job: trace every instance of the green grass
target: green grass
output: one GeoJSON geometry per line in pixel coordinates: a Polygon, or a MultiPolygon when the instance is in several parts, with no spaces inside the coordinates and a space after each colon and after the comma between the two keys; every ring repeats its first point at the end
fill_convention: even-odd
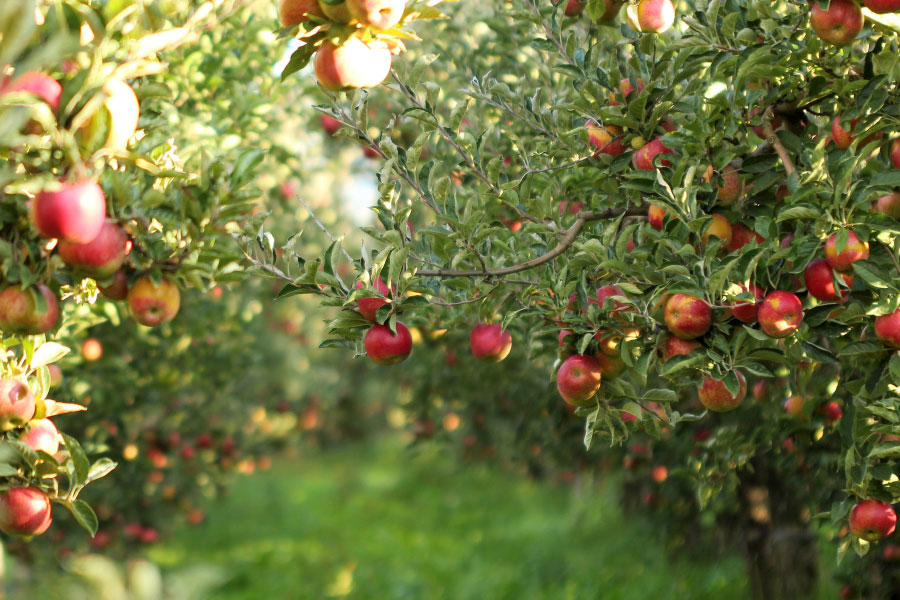
{"type": "Polygon", "coordinates": [[[495,469],[479,466],[460,467],[434,447],[407,452],[394,443],[380,443],[280,462],[270,471],[239,480],[230,497],[210,508],[206,526],[184,530],[149,554],[165,568],[205,562],[223,566],[231,576],[229,583],[213,595],[218,600],[286,600],[336,598],[370,599],[573,599],[602,598],[606,600],[745,598],[746,594],[743,564],[738,556],[712,557],[709,564],[681,561],[672,565],[645,523],[624,521],[617,507],[615,484],[576,488],[538,483],[495,469]]]}

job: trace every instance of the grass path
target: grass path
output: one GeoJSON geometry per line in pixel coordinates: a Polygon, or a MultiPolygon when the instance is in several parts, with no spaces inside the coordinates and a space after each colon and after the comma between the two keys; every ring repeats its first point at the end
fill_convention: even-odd
{"type": "Polygon", "coordinates": [[[335,598],[376,599],[555,600],[600,598],[608,600],[743,598],[746,594],[742,563],[738,557],[717,557],[707,565],[692,563],[670,565],[644,523],[624,523],[617,508],[614,485],[580,493],[569,487],[540,484],[500,471],[478,466],[458,467],[435,448],[406,451],[394,444],[385,443],[278,462],[272,470],[241,479],[228,498],[209,510],[207,525],[178,533],[175,538],[151,551],[151,559],[172,567],[203,561],[225,566],[233,576],[226,588],[215,592],[216,600],[290,600],[335,598]]]}

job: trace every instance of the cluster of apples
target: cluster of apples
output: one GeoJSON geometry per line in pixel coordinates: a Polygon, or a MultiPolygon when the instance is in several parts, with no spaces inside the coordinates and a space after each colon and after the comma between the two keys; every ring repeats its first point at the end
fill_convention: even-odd
{"type": "MultiPolygon", "coordinates": [[[[51,456],[57,456],[60,449],[60,435],[54,423],[46,415],[46,402],[38,402],[27,384],[17,378],[5,377],[0,379],[0,432],[19,431],[18,440],[37,452],[42,452],[51,456]]],[[[0,492],[0,530],[8,534],[28,537],[44,533],[49,527],[52,520],[50,499],[47,494],[39,488],[15,486],[0,492]]]]}
{"type": "MultiPolygon", "coordinates": [[[[134,319],[145,325],[157,325],[173,319],[181,303],[178,288],[168,279],[158,285],[146,277],[139,278],[129,289],[127,273],[122,268],[132,243],[116,221],[108,219],[106,198],[100,185],[91,178],[77,178],[73,181],[63,180],[37,193],[30,203],[31,222],[40,236],[49,240],[47,248],[55,247],[60,258],[73,272],[95,278],[107,299],[126,300],[134,319]]],[[[9,285],[0,290],[0,330],[13,334],[32,335],[46,333],[56,326],[59,316],[59,301],[56,293],[43,282],[27,286],[9,285]]],[[[76,134],[86,143],[98,135],[103,139],[102,148],[110,153],[124,150],[137,128],[140,108],[136,95],[128,84],[120,80],[111,80],[102,88],[106,94],[103,111],[98,111],[76,134]]],[[[55,79],[39,71],[9,77],[0,86],[0,96],[8,94],[30,94],[44,101],[55,115],[59,112],[62,87],[55,79]]],[[[31,121],[27,126],[31,133],[41,133],[31,121]]]]}
{"type": "Polygon", "coordinates": [[[385,41],[374,39],[370,31],[386,31],[395,27],[402,19],[405,9],[405,0],[279,0],[279,19],[282,27],[292,27],[304,23],[329,23],[356,29],[351,36],[338,43],[333,39],[327,39],[317,49],[314,64],[314,70],[318,81],[325,88],[332,91],[340,91],[359,88],[370,88],[378,85],[386,79],[390,72],[393,54],[392,49],[385,41]]]}
{"type": "MultiPolygon", "coordinates": [[[[831,44],[840,46],[852,43],[861,32],[865,23],[865,17],[860,6],[856,0],[831,0],[825,9],[821,3],[814,1],[810,1],[810,25],[819,38],[831,44]]],[[[894,13],[900,11],[900,0],[862,0],[865,7],[872,12],[878,14],[894,13]]]]}
{"type": "MultiPolygon", "coordinates": [[[[672,0],[639,0],[638,2],[629,4],[626,10],[626,15],[629,26],[636,31],[642,33],[663,33],[673,26],[675,17],[675,7],[672,0]]],[[[605,10],[598,20],[602,23],[609,23],[616,18],[625,2],[624,0],[601,0],[605,10]]],[[[587,4],[587,0],[568,0],[563,13],[567,16],[572,17],[580,15],[587,4]]]]}

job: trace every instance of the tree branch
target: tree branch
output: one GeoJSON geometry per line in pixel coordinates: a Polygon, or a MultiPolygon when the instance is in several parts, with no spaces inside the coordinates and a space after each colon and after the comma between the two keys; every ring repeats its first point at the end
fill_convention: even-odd
{"type": "Polygon", "coordinates": [[[566,230],[562,238],[554,248],[541,256],[523,263],[501,268],[484,270],[469,270],[425,269],[417,271],[417,275],[427,277],[487,277],[508,275],[528,270],[537,267],[550,261],[566,252],[574,243],[576,238],[588,222],[611,219],[622,215],[631,216],[646,215],[647,206],[642,204],[628,209],[611,209],[603,211],[578,211],[575,223],[566,230]]]}
{"type": "Polygon", "coordinates": [[[763,130],[766,136],[766,140],[775,150],[779,157],[782,161],[787,175],[790,176],[795,173],[796,169],[790,155],[776,134],[772,126],[772,121],[774,114],[771,106],[766,111],[763,118],[763,130]]]}

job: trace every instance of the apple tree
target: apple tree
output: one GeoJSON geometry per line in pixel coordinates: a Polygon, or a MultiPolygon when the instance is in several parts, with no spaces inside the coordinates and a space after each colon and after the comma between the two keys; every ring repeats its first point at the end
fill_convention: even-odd
{"type": "MultiPolygon", "coordinates": [[[[444,358],[412,351],[415,331],[453,331],[454,354],[469,353],[495,364],[442,380],[440,400],[457,397],[475,405],[479,383],[496,402],[506,355],[526,357],[546,382],[512,398],[505,417],[530,429],[561,427],[557,409],[533,410],[567,402],[583,420],[582,443],[620,446],[645,437],[669,462],[651,478],[672,485],[672,498],[688,498],[693,522],[730,521],[743,540],[756,597],[792,597],[815,581],[815,530],[829,536],[848,526],[838,554],[853,548],[860,556],[895,529],[896,480],[900,328],[897,188],[900,184],[897,87],[899,18],[891,1],[770,2],[641,0],[637,3],[517,0],[447,5],[450,19],[419,28],[424,42],[397,58],[384,85],[332,85],[317,72],[324,89],[348,88],[319,109],[343,125],[337,134],[356,140],[382,159],[375,227],[362,228],[363,240],[351,256],[339,238],[320,256],[298,252],[295,238],[276,256],[263,230],[243,239],[257,271],[284,283],[278,298],[310,293],[334,310],[323,347],[342,348],[386,365],[402,362],[397,378],[409,377],[419,360],[435,369],[444,358]],[[792,555],[809,567],[791,569],[792,555]]],[[[324,35],[302,23],[295,32],[302,41],[324,35]]],[[[522,440],[523,426],[509,440],[522,440]]]]}

